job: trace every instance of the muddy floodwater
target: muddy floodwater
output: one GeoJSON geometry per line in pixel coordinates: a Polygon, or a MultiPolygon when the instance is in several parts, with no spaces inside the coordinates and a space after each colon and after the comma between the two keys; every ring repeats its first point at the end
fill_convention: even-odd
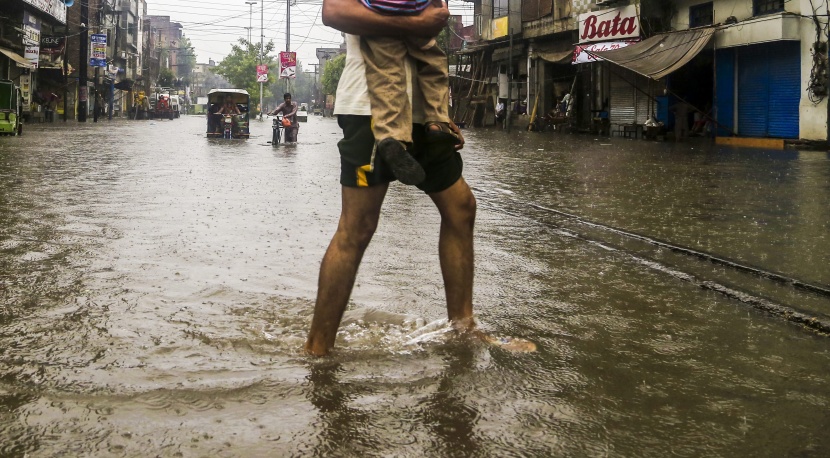
{"type": "Polygon", "coordinates": [[[300,352],[313,307],[319,263],[336,226],[340,210],[336,120],[313,117],[301,125],[298,145],[270,146],[270,124],[253,122],[249,141],[205,139],[205,117],[187,116],[171,121],[125,121],[26,125],[23,137],[0,137],[0,456],[191,457],[215,456],[610,457],[825,457],[830,451],[830,157],[826,152],[725,149],[697,139],[681,145],[564,134],[466,130],[465,175],[477,198],[475,305],[479,325],[493,335],[531,339],[540,349],[527,355],[451,337],[446,331],[443,289],[437,254],[438,216],[427,196],[400,184],[391,185],[377,233],[363,261],[347,317],[332,356],[315,360],[300,352]]]}

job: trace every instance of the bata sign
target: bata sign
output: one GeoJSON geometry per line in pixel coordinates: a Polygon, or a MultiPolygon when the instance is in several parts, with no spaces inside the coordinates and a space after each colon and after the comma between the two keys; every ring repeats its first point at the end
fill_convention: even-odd
{"type": "Polygon", "coordinates": [[[628,38],[639,38],[640,34],[640,26],[636,8],[633,4],[624,7],[609,9],[581,14],[579,17],[579,43],[593,42],[598,41],[616,40],[628,38]]]}

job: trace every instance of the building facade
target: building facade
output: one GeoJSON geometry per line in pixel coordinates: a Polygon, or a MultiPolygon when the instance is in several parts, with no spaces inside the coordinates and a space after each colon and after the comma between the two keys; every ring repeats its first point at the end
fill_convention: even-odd
{"type": "Polygon", "coordinates": [[[63,82],[67,28],[67,7],[62,0],[4,0],[3,5],[3,13],[0,17],[0,79],[12,80],[21,88],[23,95],[23,116],[30,120],[40,120],[56,111],[63,82]]]}
{"type": "Polygon", "coordinates": [[[539,116],[553,109],[564,94],[572,95],[571,121],[578,129],[622,133],[627,126],[640,126],[652,118],[671,128],[678,123],[691,130],[700,119],[708,120],[706,134],[719,137],[828,141],[828,5],[802,0],[677,0],[632,0],[591,2],[582,0],[472,0],[475,13],[475,36],[459,54],[459,66],[469,73],[468,83],[453,84],[455,120],[474,125],[494,124],[494,106],[509,100],[512,112],[539,116]],[[688,106],[688,118],[676,119],[678,105],[688,106]]]}

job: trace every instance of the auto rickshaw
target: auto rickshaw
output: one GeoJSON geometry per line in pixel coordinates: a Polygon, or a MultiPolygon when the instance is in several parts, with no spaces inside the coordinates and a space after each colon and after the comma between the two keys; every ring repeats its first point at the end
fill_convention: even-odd
{"type": "Polygon", "coordinates": [[[22,94],[18,86],[9,80],[0,80],[0,134],[5,135],[22,135],[22,94]]]}
{"type": "Polygon", "coordinates": [[[207,138],[228,138],[245,139],[249,138],[249,108],[250,104],[249,93],[242,89],[213,89],[208,93],[207,138]],[[219,113],[223,108],[227,100],[236,107],[237,114],[219,113]]]}

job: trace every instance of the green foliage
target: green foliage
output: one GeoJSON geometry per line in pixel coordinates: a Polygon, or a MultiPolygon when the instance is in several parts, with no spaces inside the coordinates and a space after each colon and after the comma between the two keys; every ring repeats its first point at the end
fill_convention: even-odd
{"type": "Polygon", "coordinates": [[[157,85],[161,87],[172,87],[173,84],[176,78],[172,70],[167,68],[161,68],[159,72],[159,76],[157,80],[157,85]]]}
{"type": "Polygon", "coordinates": [[[322,95],[328,95],[335,94],[337,86],[345,66],[345,54],[341,54],[327,61],[322,73],[321,80],[322,95]]]}
{"type": "MultiPolygon", "coordinates": [[[[252,43],[240,37],[237,44],[233,45],[231,52],[211,71],[222,76],[230,82],[233,88],[245,89],[249,92],[252,101],[258,102],[260,97],[260,85],[256,80],[256,67],[259,63],[259,57],[260,47],[259,43],[252,43]]],[[[268,65],[269,71],[268,81],[263,85],[265,92],[264,97],[269,99],[270,95],[268,88],[275,79],[273,75],[277,70],[274,58],[269,55],[274,49],[273,41],[269,41],[264,48],[263,64],[268,65]]]]}
{"type": "Polygon", "coordinates": [[[196,56],[193,49],[192,44],[187,37],[182,36],[178,47],[173,50],[177,53],[177,67],[175,72],[183,81],[185,85],[189,84],[192,71],[195,67],[196,63],[196,56]]]}

